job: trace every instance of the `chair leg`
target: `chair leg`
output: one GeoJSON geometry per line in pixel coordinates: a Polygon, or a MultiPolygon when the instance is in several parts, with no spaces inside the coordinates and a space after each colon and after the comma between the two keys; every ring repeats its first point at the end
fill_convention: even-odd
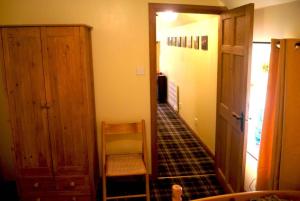
{"type": "Polygon", "coordinates": [[[150,194],[149,179],[149,175],[147,174],[145,175],[146,185],[146,200],[149,201],[150,201],[150,194]]]}
{"type": "Polygon", "coordinates": [[[103,173],[102,178],[102,187],[103,201],[106,201],[106,192],[107,194],[106,189],[106,177],[103,173]]]}

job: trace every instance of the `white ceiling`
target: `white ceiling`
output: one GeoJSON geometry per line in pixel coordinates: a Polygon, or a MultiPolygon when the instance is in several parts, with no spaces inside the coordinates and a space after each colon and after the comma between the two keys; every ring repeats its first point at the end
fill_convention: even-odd
{"type": "Polygon", "coordinates": [[[246,4],[253,3],[255,4],[255,9],[263,8],[266,7],[275,5],[282,4],[294,1],[300,1],[298,0],[221,0],[219,1],[223,2],[226,7],[230,9],[233,8],[241,6],[246,4]]]}

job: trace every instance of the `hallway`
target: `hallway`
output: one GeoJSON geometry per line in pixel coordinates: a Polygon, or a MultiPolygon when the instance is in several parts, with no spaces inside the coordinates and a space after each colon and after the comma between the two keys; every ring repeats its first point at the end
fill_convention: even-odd
{"type": "Polygon", "coordinates": [[[178,184],[182,186],[184,194],[183,196],[183,200],[187,200],[210,196],[221,194],[223,194],[223,190],[218,181],[214,171],[214,161],[206,151],[198,140],[198,139],[194,137],[192,133],[168,104],[158,104],[158,137],[158,177],[157,181],[153,182],[151,192],[152,200],[162,201],[171,199],[171,188],[172,184],[178,184]]]}

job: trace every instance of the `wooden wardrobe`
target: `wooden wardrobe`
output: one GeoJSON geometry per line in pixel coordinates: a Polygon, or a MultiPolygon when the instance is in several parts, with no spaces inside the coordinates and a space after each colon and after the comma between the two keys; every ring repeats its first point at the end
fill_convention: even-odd
{"type": "Polygon", "coordinates": [[[96,199],[97,166],[96,153],[95,118],[92,64],[90,27],[83,25],[45,25],[37,26],[0,26],[0,62],[5,90],[7,95],[10,121],[13,137],[18,190],[22,201],[90,201],[96,199]]]}

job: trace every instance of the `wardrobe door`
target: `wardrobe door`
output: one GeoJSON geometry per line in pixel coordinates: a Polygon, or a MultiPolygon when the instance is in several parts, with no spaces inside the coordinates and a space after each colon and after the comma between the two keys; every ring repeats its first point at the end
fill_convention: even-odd
{"type": "Polygon", "coordinates": [[[88,170],[87,138],[86,137],[87,129],[85,83],[84,74],[81,56],[81,52],[79,32],[79,27],[46,27],[42,29],[43,53],[46,82],[46,93],[49,109],[49,128],[52,145],[53,165],[54,172],[56,176],[63,175],[87,174],[88,170]]]}
{"type": "Polygon", "coordinates": [[[42,48],[41,43],[40,28],[28,28],[3,28],[1,32],[3,43],[3,56],[4,60],[3,71],[6,82],[3,86],[6,86],[8,98],[12,131],[14,138],[14,148],[16,159],[16,164],[19,176],[52,176],[52,164],[48,128],[44,78],[44,74],[42,62],[42,48]]]}

